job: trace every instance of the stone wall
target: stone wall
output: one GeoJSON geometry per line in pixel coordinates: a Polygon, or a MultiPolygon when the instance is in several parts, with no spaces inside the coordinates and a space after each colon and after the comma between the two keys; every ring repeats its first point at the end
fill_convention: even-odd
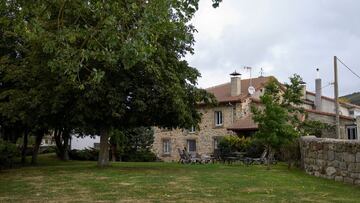
{"type": "Polygon", "coordinates": [[[348,140],[333,139],[327,138],[317,138],[313,136],[306,136],[301,138],[300,144],[301,152],[301,158],[302,164],[306,172],[311,175],[348,183],[360,185],[360,141],[348,140]]]}
{"type": "Polygon", "coordinates": [[[157,156],[164,161],[175,161],[179,160],[179,156],[178,149],[182,150],[185,147],[187,147],[187,140],[196,140],[196,153],[203,155],[209,155],[213,153],[215,148],[214,144],[214,140],[219,138],[233,133],[232,131],[228,131],[227,127],[231,126],[236,115],[236,107],[228,105],[223,105],[213,108],[205,107],[199,108],[199,111],[202,115],[202,119],[198,129],[194,132],[190,132],[186,129],[179,129],[169,130],[165,129],[155,128],[155,132],[154,141],[152,149],[157,156]],[[221,111],[223,116],[223,126],[215,126],[214,115],[214,111],[221,111]],[[170,154],[163,154],[163,140],[170,140],[171,146],[171,150],[170,154]]]}

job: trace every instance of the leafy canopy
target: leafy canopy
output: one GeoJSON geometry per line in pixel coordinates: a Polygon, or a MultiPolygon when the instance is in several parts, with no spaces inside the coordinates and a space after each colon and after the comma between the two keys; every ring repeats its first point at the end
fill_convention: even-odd
{"type": "Polygon", "coordinates": [[[297,129],[300,123],[300,113],[302,112],[301,103],[301,99],[302,93],[301,88],[302,80],[300,76],[296,75],[290,78],[290,84],[285,84],[284,89],[279,82],[274,79],[272,80],[266,85],[264,94],[260,98],[262,105],[261,107],[252,106],[251,110],[252,110],[254,121],[258,123],[259,129],[255,134],[256,138],[262,141],[267,147],[278,148],[287,143],[291,142],[295,137],[299,136],[299,132],[297,129]]]}

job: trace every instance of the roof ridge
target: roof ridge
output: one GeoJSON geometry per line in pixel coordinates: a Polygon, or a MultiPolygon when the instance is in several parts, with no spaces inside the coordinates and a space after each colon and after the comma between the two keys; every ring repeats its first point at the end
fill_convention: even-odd
{"type": "MultiPolygon", "coordinates": [[[[360,106],[352,103],[351,102],[347,102],[339,101],[340,104],[342,104],[350,106],[356,108],[360,108],[360,106]]],[[[321,97],[328,100],[335,101],[335,98],[332,98],[327,96],[321,95],[321,97]]],[[[316,95],[316,93],[307,90],[306,92],[313,95],[316,95]]]]}
{"type": "Polygon", "coordinates": [[[207,88],[205,88],[206,90],[215,88],[223,86],[230,84],[230,82],[226,82],[228,83],[218,84],[220,85],[211,86],[207,88]]]}
{"type": "MultiPolygon", "coordinates": [[[[265,76],[261,77],[251,78],[241,79],[241,81],[246,81],[252,79],[252,80],[261,79],[275,77],[273,76],[265,76]]],[[[232,82],[229,82],[225,83],[217,85],[212,86],[205,88],[206,90],[215,88],[227,85],[231,83],[232,82]]]]}

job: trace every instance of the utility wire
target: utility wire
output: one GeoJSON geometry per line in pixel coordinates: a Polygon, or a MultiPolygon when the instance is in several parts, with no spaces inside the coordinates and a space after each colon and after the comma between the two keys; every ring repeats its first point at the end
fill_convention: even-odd
{"type": "Polygon", "coordinates": [[[360,75],[359,75],[356,73],[350,68],[342,61],[337,57],[335,58],[350,71],[356,76],[360,79],[360,75]]]}
{"type": "MultiPolygon", "coordinates": [[[[334,84],[332,83],[328,83],[328,84],[320,88],[319,90],[321,90],[334,84]]],[[[315,92],[317,89],[314,90],[314,91],[315,92]]]]}

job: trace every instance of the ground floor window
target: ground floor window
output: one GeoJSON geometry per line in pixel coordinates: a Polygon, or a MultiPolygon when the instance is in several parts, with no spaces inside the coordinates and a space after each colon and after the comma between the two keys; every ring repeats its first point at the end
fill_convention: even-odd
{"type": "Polygon", "coordinates": [[[196,140],[187,140],[187,146],[188,152],[196,152],[196,140]]]}
{"type": "Polygon", "coordinates": [[[357,127],[354,125],[350,126],[347,126],[346,128],[347,136],[349,140],[353,140],[356,139],[354,140],[358,139],[357,131],[357,127]]]}
{"type": "Polygon", "coordinates": [[[170,139],[164,139],[163,142],[163,154],[170,154],[171,152],[171,143],[170,139]]]}
{"type": "Polygon", "coordinates": [[[220,142],[222,138],[223,137],[214,137],[213,140],[213,146],[214,150],[217,150],[220,142]]]}

